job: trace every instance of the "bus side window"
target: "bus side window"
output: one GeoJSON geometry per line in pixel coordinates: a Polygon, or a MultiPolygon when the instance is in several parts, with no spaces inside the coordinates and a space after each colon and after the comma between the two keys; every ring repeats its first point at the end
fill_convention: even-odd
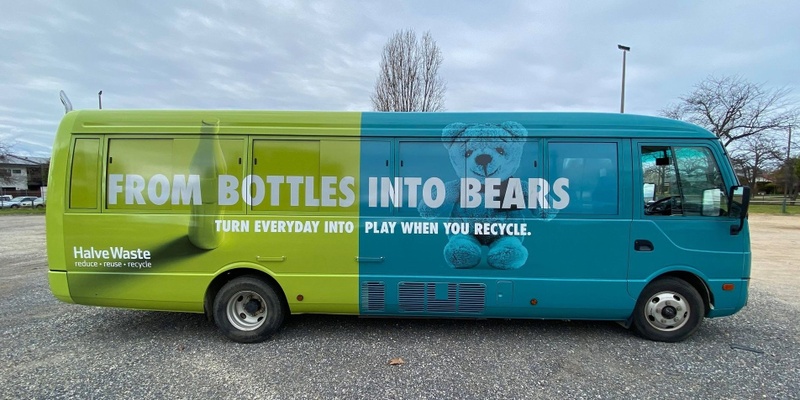
{"type": "MultiPolygon", "coordinates": [[[[562,212],[572,214],[613,215],[618,214],[619,187],[618,164],[618,143],[572,142],[551,142],[549,146],[550,169],[549,181],[552,186],[559,178],[568,178],[569,185],[568,189],[569,201],[568,205],[562,212]]],[[[551,191],[550,196],[551,204],[557,194],[551,191]]]]}
{"type": "Polygon", "coordinates": [[[650,215],[671,215],[676,214],[678,210],[673,207],[674,203],[673,197],[678,195],[673,191],[677,188],[676,181],[675,166],[673,160],[671,147],[667,146],[642,146],[640,164],[642,176],[644,181],[643,190],[643,194],[645,214],[650,215]]]}
{"type": "MultiPolygon", "coordinates": [[[[399,141],[399,175],[403,180],[399,192],[400,196],[395,213],[400,216],[418,217],[422,214],[431,217],[435,215],[441,217],[448,217],[450,210],[443,208],[429,208],[423,198],[433,196],[432,191],[426,195],[424,189],[426,184],[430,184],[432,178],[438,178],[446,185],[451,185],[462,176],[466,176],[467,170],[455,171],[446,147],[438,139],[431,141],[399,141]],[[409,186],[408,182],[417,182],[417,186],[409,186]]],[[[464,147],[464,141],[454,141],[453,146],[464,147]]],[[[437,191],[437,195],[446,195],[437,191]]],[[[466,163],[461,167],[467,169],[466,163]]]]}
{"type": "Polygon", "coordinates": [[[675,147],[675,157],[679,174],[679,183],[683,204],[683,214],[687,216],[716,216],[727,215],[725,208],[727,203],[725,186],[718,166],[713,154],[708,147],[675,147]]]}
{"type": "Polygon", "coordinates": [[[254,175],[268,181],[259,183],[260,188],[253,191],[261,194],[251,207],[253,211],[292,211],[315,212],[319,211],[319,202],[308,202],[305,198],[320,199],[320,140],[304,140],[256,139],[253,143],[253,158],[251,167],[254,175]],[[278,177],[279,181],[271,182],[269,177],[278,177]],[[313,180],[313,186],[305,187],[310,183],[309,178],[313,180]],[[298,189],[294,191],[289,190],[290,185],[298,189]]]}
{"type": "Polygon", "coordinates": [[[725,186],[717,162],[709,148],[700,146],[673,147],[669,146],[643,146],[641,153],[641,165],[644,182],[643,189],[645,215],[696,216],[727,216],[725,186]]]}
{"type": "Polygon", "coordinates": [[[100,140],[95,138],[90,139],[75,139],[70,175],[69,194],[69,208],[74,209],[96,209],[98,204],[99,150],[100,140]]]}

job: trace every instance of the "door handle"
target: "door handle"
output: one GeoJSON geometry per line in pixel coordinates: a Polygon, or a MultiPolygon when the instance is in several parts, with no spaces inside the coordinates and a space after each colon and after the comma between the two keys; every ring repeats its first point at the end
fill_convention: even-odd
{"type": "Polygon", "coordinates": [[[649,240],[645,240],[639,239],[634,241],[634,249],[637,251],[645,251],[649,252],[654,250],[654,246],[649,240]]]}
{"type": "Polygon", "coordinates": [[[356,262],[365,263],[383,263],[385,259],[385,257],[366,257],[356,256],[355,259],[356,262]]]}
{"type": "Polygon", "coordinates": [[[286,256],[276,256],[270,257],[260,256],[256,256],[256,260],[259,262],[283,262],[286,260],[286,256]]]}

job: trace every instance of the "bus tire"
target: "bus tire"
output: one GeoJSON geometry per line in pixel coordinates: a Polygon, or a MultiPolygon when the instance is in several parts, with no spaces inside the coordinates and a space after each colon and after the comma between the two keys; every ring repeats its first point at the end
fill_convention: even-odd
{"type": "Polygon", "coordinates": [[[215,296],[213,307],[213,315],[215,323],[225,336],[234,341],[244,343],[252,343],[266,340],[280,328],[283,322],[285,315],[283,304],[278,292],[270,285],[262,280],[251,276],[242,276],[234,279],[226,283],[215,296]]]}
{"type": "Polygon", "coordinates": [[[667,342],[679,342],[691,336],[700,326],[706,313],[703,299],[699,293],[692,285],[681,279],[672,277],[666,277],[654,281],[647,285],[641,293],[637,301],[633,317],[633,325],[638,334],[649,340],[667,342]]]}

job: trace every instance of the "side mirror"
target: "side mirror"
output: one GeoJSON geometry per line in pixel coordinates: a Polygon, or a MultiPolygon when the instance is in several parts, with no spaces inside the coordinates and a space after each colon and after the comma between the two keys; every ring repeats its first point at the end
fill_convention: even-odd
{"type": "Polygon", "coordinates": [[[747,216],[751,194],[751,189],[746,186],[734,186],[730,188],[728,199],[728,203],[729,217],[738,218],[739,222],[738,226],[735,225],[731,227],[730,231],[731,235],[736,235],[743,229],[744,221],[747,216]]]}
{"type": "Polygon", "coordinates": [[[645,204],[651,201],[655,200],[655,190],[656,186],[655,183],[644,183],[643,188],[643,196],[645,204]]]}
{"type": "Polygon", "coordinates": [[[720,189],[715,188],[704,190],[702,194],[702,202],[701,215],[706,216],[718,216],[722,215],[721,205],[724,194],[720,189]]]}

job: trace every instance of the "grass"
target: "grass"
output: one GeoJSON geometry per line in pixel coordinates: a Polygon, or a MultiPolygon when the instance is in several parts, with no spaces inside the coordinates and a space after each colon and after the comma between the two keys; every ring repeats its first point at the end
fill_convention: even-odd
{"type": "MultiPolygon", "coordinates": [[[[749,213],[766,214],[782,214],[782,204],[755,204],[751,203],[749,207],[749,213]]],[[[800,205],[792,205],[789,203],[787,203],[786,210],[788,215],[800,215],[800,205]]]]}
{"type": "Polygon", "coordinates": [[[45,215],[45,208],[19,208],[13,209],[5,208],[0,210],[0,215],[45,215]]]}

